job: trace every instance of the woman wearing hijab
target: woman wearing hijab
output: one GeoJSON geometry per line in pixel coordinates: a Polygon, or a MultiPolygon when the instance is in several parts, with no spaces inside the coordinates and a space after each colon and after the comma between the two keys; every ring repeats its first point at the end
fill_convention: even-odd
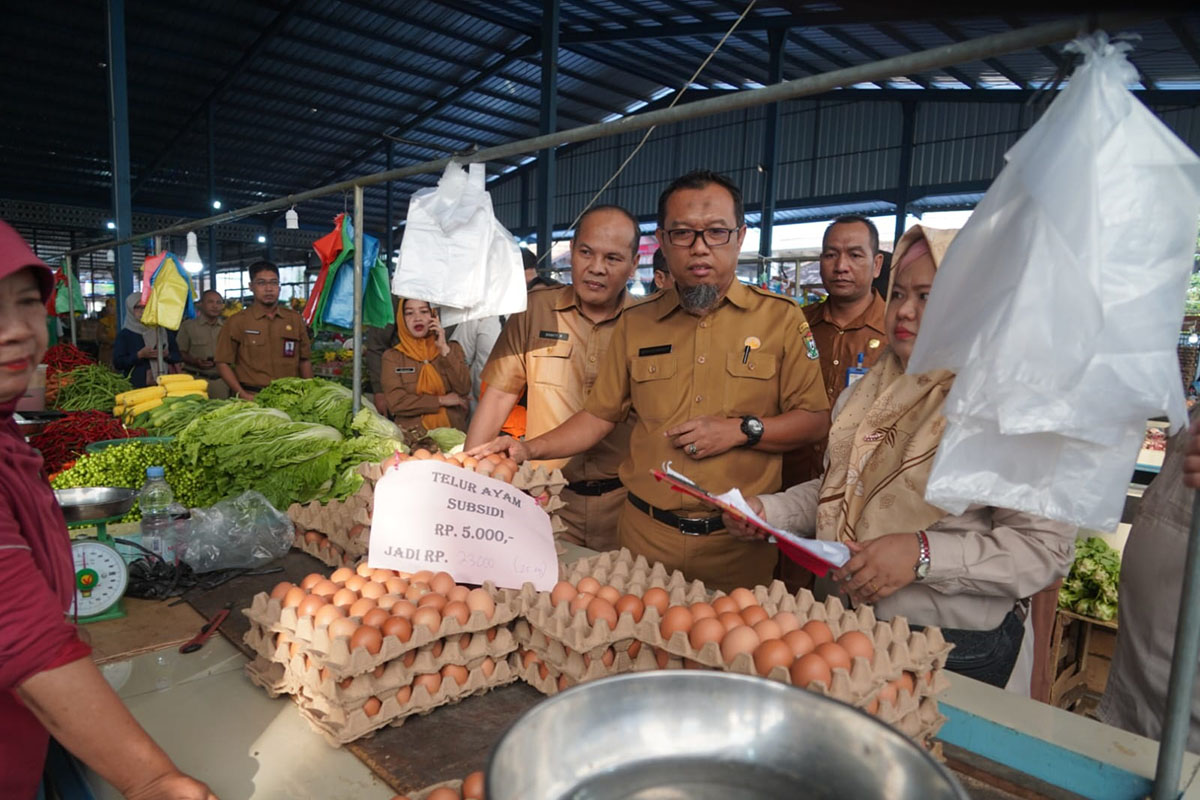
{"type": "Polygon", "coordinates": [[[383,355],[381,365],[381,382],[389,412],[401,428],[423,427],[428,430],[446,426],[466,431],[471,375],[462,346],[456,342],[448,342],[436,314],[426,301],[406,299],[399,303],[397,315],[397,333],[400,343],[383,355]]]}
{"type": "Polygon", "coordinates": [[[146,326],[141,321],[144,308],[140,293],[133,293],[126,298],[126,315],[123,329],[118,333],[113,350],[113,366],[116,371],[129,374],[132,385],[137,388],[153,385],[159,376],[157,351],[164,348],[164,364],[170,372],[178,372],[181,356],[176,343],[175,332],[157,327],[146,326]]]}
{"type": "Polygon", "coordinates": [[[45,300],[52,285],[51,273],[10,226],[0,221],[0,620],[0,792],[0,799],[27,800],[37,793],[50,735],[129,798],[174,798],[181,800],[214,798],[204,785],[182,774],[133,718],[90,659],[90,648],[82,642],[65,615],[74,598],[74,568],[65,522],[50,487],[42,477],[42,457],[23,440],[13,420],[14,409],[47,349],[45,300]]]}
{"type": "MultiPolygon", "coordinates": [[[[779,493],[750,499],[750,506],[772,525],[824,540],[846,542],[853,555],[848,564],[817,583],[817,592],[843,594],[856,604],[871,603],[879,619],[903,616],[916,626],[938,625],[954,645],[947,668],[973,678],[1028,695],[1033,644],[1027,621],[1027,599],[1067,573],[1072,559],[1075,527],[1007,509],[973,506],[960,515],[950,515],[924,501],[925,488],[946,422],[941,410],[955,376],[947,370],[911,375],[906,373],[937,268],[955,232],[913,226],[895,247],[885,320],[888,346],[872,370],[842,395],[834,408],[824,476],[779,493]]],[[[743,537],[758,536],[756,530],[727,516],[730,532],[743,537]]]]}

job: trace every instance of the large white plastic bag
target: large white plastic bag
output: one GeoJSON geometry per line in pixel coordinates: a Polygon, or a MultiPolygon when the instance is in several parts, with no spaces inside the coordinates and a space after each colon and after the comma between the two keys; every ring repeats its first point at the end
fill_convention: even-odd
{"type": "Polygon", "coordinates": [[[526,310],[527,294],[524,273],[524,264],[519,247],[511,233],[497,221],[493,219],[493,232],[485,271],[483,300],[469,308],[461,309],[447,307],[442,310],[441,318],[444,325],[502,315],[510,315],[526,310]]]}
{"type": "Polygon", "coordinates": [[[946,367],[959,373],[945,405],[948,423],[925,494],[929,501],[956,514],[973,502],[1012,508],[1101,529],[1115,528],[1147,418],[1166,412],[1175,428],[1187,421],[1175,350],[1200,210],[1200,160],[1125,88],[1137,75],[1123,55],[1127,45],[1113,45],[1102,34],[1072,43],[1087,59],[1043,117],[1007,154],[1007,165],[952,244],[940,268],[909,367],[911,373],[946,367]]]}
{"type": "Polygon", "coordinates": [[[469,164],[469,173],[452,161],[447,166],[436,188],[419,190],[411,197],[398,265],[392,279],[392,291],[396,296],[425,300],[435,305],[465,308],[475,305],[483,299],[487,259],[493,233],[493,214],[491,200],[484,186],[484,164],[469,164]]]}

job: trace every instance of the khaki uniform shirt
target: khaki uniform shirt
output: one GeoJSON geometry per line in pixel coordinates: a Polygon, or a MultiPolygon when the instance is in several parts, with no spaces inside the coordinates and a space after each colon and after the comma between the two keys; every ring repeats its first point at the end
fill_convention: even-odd
{"type": "MultiPolygon", "coordinates": [[[[573,286],[537,288],[529,294],[527,310],[508,319],[482,374],[482,380],[490,386],[514,394],[528,393],[527,438],[532,438],[553,429],[584,408],[585,401],[594,388],[615,330],[631,300],[626,293],[624,305],[613,319],[596,324],[582,314],[573,286]]],[[[594,447],[568,460],[541,462],[549,468],[561,467],[567,480],[571,482],[614,478],[627,453],[634,419],[621,420],[616,428],[594,447]]]]}
{"type": "Polygon", "coordinates": [[[221,330],[216,350],[215,360],[232,366],[235,375],[243,387],[264,387],[276,378],[300,377],[300,362],[310,360],[311,346],[306,327],[299,313],[278,305],[272,313],[257,303],[249,308],[239,312],[227,320],[221,330]]]}
{"type": "MultiPolygon", "coordinates": [[[[219,316],[212,323],[203,317],[198,317],[183,321],[177,335],[177,343],[179,350],[201,360],[214,360],[221,331],[225,320],[219,316]]],[[[216,375],[216,368],[202,369],[184,363],[185,369],[207,375],[216,375]]]]}
{"type": "MultiPolygon", "coordinates": [[[[858,354],[863,354],[863,368],[868,369],[874,365],[887,343],[884,319],[886,304],[883,298],[872,289],[872,303],[864,313],[842,328],[830,319],[828,301],[803,308],[819,353],[819,359],[827,396],[832,407],[846,386],[847,369],[858,366],[858,354]]],[[[820,442],[786,453],[783,458],[783,486],[788,487],[821,476],[825,442],[820,442]]]]}
{"type": "Polygon", "coordinates": [[[714,510],[654,479],[650,472],[667,462],[708,490],[719,493],[736,486],[746,495],[776,491],[780,485],[780,455],[740,447],[714,457],[694,461],[673,446],[663,432],[693,418],[706,415],[772,417],[791,410],[824,411],[829,407],[808,326],[801,309],[789,299],[746,286],[735,280],[715,310],[700,318],[684,311],[673,288],[627,309],[615,328],[608,354],[584,408],[611,423],[624,421],[631,406],[637,416],[628,453],[618,473],[629,491],[658,508],[689,516],[711,516],[714,510]],[[746,344],[757,344],[747,355],[746,344]]]}
{"type": "MultiPolygon", "coordinates": [[[[417,384],[423,362],[415,360],[391,347],[383,353],[381,360],[381,385],[386,397],[388,409],[400,427],[408,429],[422,426],[421,415],[435,413],[442,407],[437,395],[418,393],[417,384]]],[[[442,377],[446,393],[455,393],[465,398],[469,397],[471,385],[470,371],[461,345],[450,341],[448,356],[438,355],[430,362],[442,377]]],[[[446,408],[452,427],[466,431],[468,411],[461,407],[446,408]]]]}

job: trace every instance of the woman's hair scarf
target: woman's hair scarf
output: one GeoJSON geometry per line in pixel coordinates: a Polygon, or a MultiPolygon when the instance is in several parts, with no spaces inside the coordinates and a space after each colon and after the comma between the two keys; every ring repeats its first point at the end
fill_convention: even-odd
{"type": "MultiPolygon", "coordinates": [[[[889,533],[921,531],[947,514],[923,499],[936,451],[946,424],[942,411],[955,374],[945,369],[915,375],[905,374],[899,358],[889,344],[873,368],[854,386],[831,427],[828,443],[828,466],[821,483],[817,516],[817,539],[833,541],[866,541],[889,533]]],[[[888,297],[899,270],[927,252],[938,266],[957,231],[925,228],[917,224],[903,235],[894,250],[888,297]]]]}
{"type": "MultiPolygon", "coordinates": [[[[417,392],[423,394],[440,396],[446,393],[446,387],[441,375],[432,363],[439,353],[435,340],[431,337],[417,339],[409,330],[404,319],[404,308],[406,300],[401,298],[397,308],[396,325],[399,342],[394,349],[411,359],[422,363],[417,380],[417,392]]],[[[436,412],[422,415],[421,420],[426,430],[452,426],[445,408],[439,407],[436,412]]]]}

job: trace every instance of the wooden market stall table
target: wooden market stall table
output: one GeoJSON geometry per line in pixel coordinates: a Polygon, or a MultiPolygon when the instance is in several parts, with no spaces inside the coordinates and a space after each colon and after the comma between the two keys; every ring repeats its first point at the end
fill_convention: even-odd
{"type": "MultiPolygon", "coordinates": [[[[337,750],[312,731],[288,698],[270,699],[242,673],[249,652],[241,640],[250,623],[240,612],[255,594],[282,580],[300,581],[308,572],[329,570],[307,555],[294,551],[279,561],[284,573],[239,577],[209,591],[188,593],[187,602],[199,614],[187,621],[193,625],[232,602],[234,610],[220,632],[198,654],[179,655],[178,646],[107,663],[104,670],[140,721],[182,767],[209,782],[221,798],[388,798],[485,768],[489,750],[511,723],[543,697],[521,681],[408,720],[337,750]]],[[[1127,800],[1147,794],[1154,770],[1157,744],[1071,713],[954,675],[949,690],[939,701],[949,721],[940,734],[950,765],[973,798],[1089,797],[1127,800]],[[1074,794],[1055,787],[1072,787],[1074,794]]],[[[1184,798],[1200,800],[1200,757],[1187,755],[1183,773],[1190,782],[1184,798]]],[[[141,615],[140,610],[111,627],[132,626],[141,615]]],[[[589,552],[571,547],[567,560],[589,552]]],[[[150,638],[177,640],[173,633],[150,638]]]]}

